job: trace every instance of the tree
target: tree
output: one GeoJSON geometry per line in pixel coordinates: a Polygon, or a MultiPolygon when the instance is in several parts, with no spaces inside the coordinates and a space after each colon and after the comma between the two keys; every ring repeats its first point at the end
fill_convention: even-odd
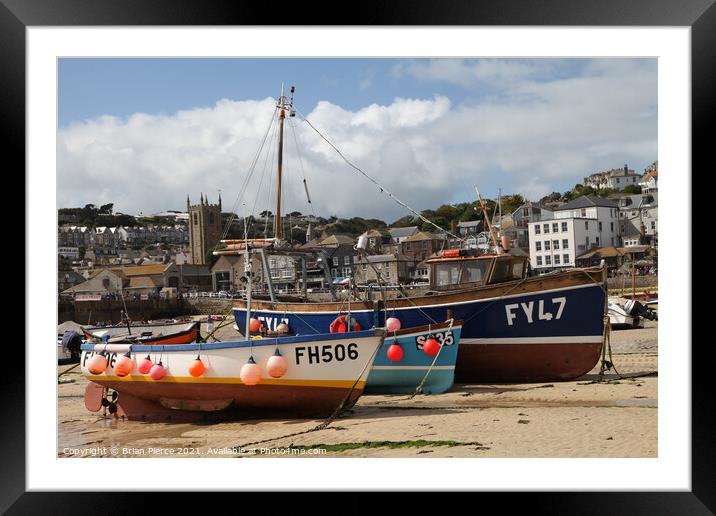
{"type": "Polygon", "coordinates": [[[638,194],[642,193],[642,187],[638,185],[634,184],[632,184],[626,186],[623,191],[624,193],[633,194],[638,194]]]}
{"type": "Polygon", "coordinates": [[[113,203],[107,203],[109,204],[102,205],[99,209],[99,213],[102,214],[106,214],[111,215],[113,210],[113,203]]]}

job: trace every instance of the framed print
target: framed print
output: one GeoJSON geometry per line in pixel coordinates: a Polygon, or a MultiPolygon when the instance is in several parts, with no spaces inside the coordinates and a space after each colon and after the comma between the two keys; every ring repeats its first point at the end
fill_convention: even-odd
{"type": "MultiPolygon", "coordinates": [[[[273,7],[184,2],[141,4],[5,1],[0,5],[3,135],[26,172],[26,301],[24,360],[13,350],[8,360],[5,429],[7,475],[1,507],[16,515],[75,503],[102,504],[107,495],[138,491],[528,491],[521,503],[590,514],[607,501],[618,512],[713,512],[714,447],[706,418],[711,411],[704,347],[692,344],[691,240],[692,169],[706,161],[706,130],[713,101],[715,10],[713,2],[547,3],[362,4],[351,17],[313,23],[318,6],[274,14],[273,7]],[[366,330],[370,283],[462,291],[440,259],[490,258],[496,264],[474,270],[502,303],[477,324],[452,312],[432,314],[424,336],[398,342],[399,320],[436,307],[404,292],[375,305],[375,327],[391,327],[397,342],[379,366],[369,361],[339,380],[330,376],[347,367],[353,349],[337,337],[366,330]],[[644,341],[609,329],[602,312],[591,334],[585,309],[577,315],[569,307],[595,302],[602,309],[616,292],[635,301],[637,282],[646,295],[663,290],[659,324],[647,296],[640,303],[644,341]],[[427,371],[454,369],[456,377],[432,398],[424,376],[418,390],[371,393],[369,371],[392,371],[415,350],[427,371]],[[261,285],[239,297],[254,272],[241,253],[260,241],[287,239],[293,252],[315,240],[322,261],[289,263],[268,252],[256,253],[261,285]],[[52,327],[77,320],[80,362],[71,376],[40,343],[58,336],[52,327]],[[343,407],[313,418],[286,417],[266,423],[262,409],[303,403],[314,409],[341,384],[343,407]],[[594,341],[593,360],[583,368],[558,369],[575,327],[594,341]],[[581,283],[579,298],[548,296],[598,266],[608,271],[611,248],[615,262],[592,300],[581,283]],[[259,406],[259,419],[244,422],[178,421],[177,412],[200,413],[259,406]],[[465,350],[472,340],[493,346],[475,357],[481,376],[465,376],[465,350]],[[523,345],[520,372],[497,353],[500,344],[523,345]],[[525,268],[500,281],[498,260],[505,253],[525,268]],[[663,169],[661,225],[654,202],[659,161],[663,169]],[[261,397],[261,383],[283,387],[282,396],[261,397]],[[327,457],[280,457],[298,451],[327,450],[327,457]],[[453,366],[437,362],[458,338],[453,366]],[[627,191],[640,202],[635,216],[621,200],[627,191]],[[436,317],[468,321],[442,332],[436,317]],[[520,221],[534,205],[545,211],[544,219],[520,221]],[[314,289],[315,306],[289,304],[314,289]],[[194,311],[159,309],[183,298],[194,311]],[[556,356],[525,358],[559,342],[556,356]],[[127,242],[85,249],[85,225],[91,242],[127,242]],[[181,333],[196,321],[199,333],[180,343],[181,333]],[[218,302],[230,307],[228,318],[214,317],[218,302]],[[115,375],[125,352],[130,372],[115,375]],[[634,219],[633,240],[619,224],[634,219]],[[315,315],[332,302],[330,321],[315,315]],[[141,376],[135,370],[146,356],[150,363],[141,376]],[[232,344],[254,330],[260,338],[232,344]],[[237,397],[222,382],[244,388],[237,397]],[[227,337],[208,339],[224,325],[227,337]],[[552,369],[534,373],[537,360],[552,369]],[[542,283],[532,292],[521,281],[542,283]],[[626,191],[617,179],[635,182],[626,191]],[[668,280],[656,283],[657,267],[668,280]],[[107,295],[115,281],[120,294],[107,295]]],[[[383,332],[371,360],[390,336],[383,332]]]]}

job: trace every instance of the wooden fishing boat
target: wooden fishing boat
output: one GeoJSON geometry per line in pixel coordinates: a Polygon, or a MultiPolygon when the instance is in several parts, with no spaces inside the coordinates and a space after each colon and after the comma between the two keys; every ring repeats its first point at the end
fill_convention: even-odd
{"type": "Polygon", "coordinates": [[[411,328],[404,328],[388,334],[376,357],[367,380],[366,389],[367,393],[411,394],[417,392],[425,394],[437,394],[445,392],[453,386],[455,367],[463,321],[451,320],[445,323],[411,328]],[[439,345],[435,354],[431,355],[429,350],[425,351],[425,343],[430,338],[434,338],[439,345]]]}
{"type": "Polygon", "coordinates": [[[301,336],[233,342],[202,343],[174,345],[100,344],[86,344],[82,345],[81,370],[90,382],[85,394],[85,405],[94,412],[107,405],[116,416],[145,420],[181,420],[202,418],[208,415],[221,418],[272,417],[327,417],[345,401],[346,406],[352,405],[363,392],[371,365],[385,336],[383,329],[347,333],[301,336]],[[252,362],[258,369],[257,384],[253,384],[243,377],[243,366],[252,362]],[[147,356],[157,367],[161,361],[162,375],[154,374],[154,369],[143,375],[140,368],[147,356]],[[272,361],[279,352],[286,368],[280,377],[273,377],[272,361]],[[93,358],[106,352],[107,367],[97,374],[93,374],[93,358]],[[197,356],[202,363],[200,375],[194,376],[197,356]],[[128,362],[131,370],[125,375],[128,362]]]}
{"type": "MultiPolygon", "coordinates": [[[[447,309],[451,310],[455,318],[464,320],[455,373],[455,381],[464,383],[481,382],[536,382],[573,379],[589,372],[599,360],[603,339],[606,309],[606,280],[604,268],[577,269],[541,276],[528,276],[526,257],[505,254],[474,255],[464,252],[455,256],[438,256],[426,261],[431,268],[431,284],[429,290],[417,295],[400,297],[386,301],[388,309],[400,320],[402,327],[423,326],[443,319],[447,309]]],[[[271,330],[283,321],[296,334],[309,334],[327,330],[338,313],[345,309],[345,302],[312,302],[292,303],[256,300],[252,307],[252,316],[260,320],[271,330]]],[[[364,327],[370,327],[382,308],[379,301],[351,301],[351,315],[364,327]]],[[[246,309],[243,300],[234,300],[234,313],[238,329],[243,334],[246,309]]]]}
{"type": "Polygon", "coordinates": [[[111,341],[123,341],[162,345],[177,344],[184,344],[194,342],[200,337],[199,322],[181,322],[179,323],[145,324],[133,324],[121,326],[83,326],[82,330],[86,339],[98,339],[103,340],[105,337],[111,341]]]}

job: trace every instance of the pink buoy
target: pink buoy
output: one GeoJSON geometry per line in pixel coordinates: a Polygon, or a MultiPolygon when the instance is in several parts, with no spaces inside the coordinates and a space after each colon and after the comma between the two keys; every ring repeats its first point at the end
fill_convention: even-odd
{"type": "Polygon", "coordinates": [[[87,367],[90,373],[97,375],[103,373],[106,369],[108,364],[108,360],[106,355],[102,351],[102,353],[92,356],[88,362],[87,367]]]}
{"type": "Polygon", "coordinates": [[[399,344],[392,344],[387,351],[387,356],[391,361],[396,362],[401,361],[404,355],[404,352],[402,348],[399,344]]]}
{"type": "Polygon", "coordinates": [[[278,349],[276,349],[275,353],[270,357],[267,363],[267,373],[273,378],[279,378],[285,375],[287,371],[288,367],[288,362],[285,357],[281,355],[278,349]]]}
{"type": "Polygon", "coordinates": [[[246,385],[251,386],[258,384],[261,378],[261,370],[260,365],[256,364],[252,356],[250,356],[246,364],[243,365],[240,372],[240,376],[242,383],[246,385]]]}
{"type": "Polygon", "coordinates": [[[201,360],[198,354],[197,357],[190,365],[188,371],[192,377],[199,377],[205,372],[206,368],[201,360]]]}
{"type": "Polygon", "coordinates": [[[114,368],[115,374],[120,377],[124,377],[128,375],[133,371],[134,367],[134,361],[132,360],[130,352],[127,352],[116,361],[114,368]]]}
{"type": "Polygon", "coordinates": [[[159,380],[165,376],[166,371],[162,364],[161,359],[157,364],[153,365],[149,372],[150,377],[154,380],[159,380]]]}
{"type": "Polygon", "coordinates": [[[276,329],[278,333],[288,333],[289,331],[289,329],[288,324],[284,323],[279,323],[276,329]]]}
{"type": "Polygon", "coordinates": [[[501,237],[501,242],[502,248],[506,251],[510,249],[510,242],[508,237],[504,235],[502,236],[501,237]]]}
{"type": "Polygon", "coordinates": [[[423,350],[427,355],[431,356],[435,356],[439,352],[440,346],[439,342],[435,338],[429,337],[431,338],[426,339],[423,346],[423,350]]]}
{"type": "Polygon", "coordinates": [[[151,359],[149,354],[147,355],[138,366],[138,371],[142,374],[149,374],[150,371],[154,364],[151,359]]]}
{"type": "Polygon", "coordinates": [[[401,329],[401,323],[399,319],[394,317],[391,317],[386,320],[386,327],[388,332],[393,332],[397,331],[401,329]]]}

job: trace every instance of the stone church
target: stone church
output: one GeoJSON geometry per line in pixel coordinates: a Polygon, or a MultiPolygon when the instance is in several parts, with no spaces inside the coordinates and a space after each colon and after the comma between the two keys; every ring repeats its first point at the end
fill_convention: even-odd
{"type": "Polygon", "coordinates": [[[193,264],[199,264],[203,265],[207,263],[207,254],[215,248],[221,237],[221,214],[222,204],[221,197],[219,194],[218,204],[210,204],[202,193],[200,199],[200,203],[196,205],[191,205],[189,196],[187,196],[187,211],[189,215],[189,250],[188,263],[193,264]]]}

